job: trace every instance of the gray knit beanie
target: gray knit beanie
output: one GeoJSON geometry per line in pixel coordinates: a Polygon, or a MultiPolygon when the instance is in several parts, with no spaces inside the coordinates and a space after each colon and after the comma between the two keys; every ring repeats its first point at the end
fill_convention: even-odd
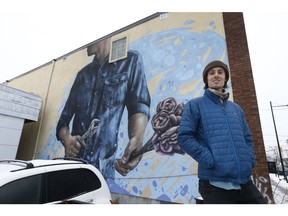
{"type": "Polygon", "coordinates": [[[208,65],[204,68],[203,73],[203,82],[205,83],[205,87],[206,89],[206,85],[208,89],[207,82],[207,75],[209,70],[215,67],[219,67],[223,68],[225,72],[225,76],[226,80],[224,88],[226,87],[227,82],[229,79],[229,69],[227,65],[221,61],[217,60],[216,60],[214,61],[213,61],[207,64],[208,65]]]}

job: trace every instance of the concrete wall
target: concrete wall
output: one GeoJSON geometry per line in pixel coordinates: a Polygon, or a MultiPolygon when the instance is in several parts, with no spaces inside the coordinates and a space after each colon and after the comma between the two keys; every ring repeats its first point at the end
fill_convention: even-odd
{"type": "Polygon", "coordinates": [[[15,159],[18,149],[20,139],[22,132],[24,122],[34,122],[38,120],[39,114],[41,108],[42,100],[40,96],[30,93],[24,92],[24,91],[7,86],[3,85],[0,85],[0,138],[0,159],[15,159]]]}

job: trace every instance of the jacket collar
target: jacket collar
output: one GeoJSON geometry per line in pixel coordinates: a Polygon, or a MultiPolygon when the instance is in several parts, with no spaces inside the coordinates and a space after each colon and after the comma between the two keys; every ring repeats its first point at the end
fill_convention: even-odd
{"type": "MultiPolygon", "coordinates": [[[[206,89],[204,93],[204,96],[208,97],[210,100],[216,104],[221,104],[221,97],[218,95],[212,92],[211,90],[207,89],[206,89]]],[[[225,104],[229,97],[229,92],[227,92],[226,96],[223,100],[224,105],[225,104]]]]}

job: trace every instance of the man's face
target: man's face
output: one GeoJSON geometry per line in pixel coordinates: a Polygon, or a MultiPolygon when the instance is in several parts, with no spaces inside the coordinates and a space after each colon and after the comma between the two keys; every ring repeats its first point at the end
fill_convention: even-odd
{"type": "Polygon", "coordinates": [[[226,80],[225,76],[225,72],[223,68],[219,67],[215,67],[209,70],[207,75],[208,87],[215,90],[220,91],[222,90],[226,80]]]}

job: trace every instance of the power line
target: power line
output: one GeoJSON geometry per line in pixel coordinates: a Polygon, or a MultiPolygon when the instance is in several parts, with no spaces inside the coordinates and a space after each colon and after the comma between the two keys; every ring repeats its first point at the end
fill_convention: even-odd
{"type": "MultiPolygon", "coordinates": [[[[275,138],[275,134],[263,134],[263,136],[274,136],[275,138]]],[[[280,136],[283,137],[287,137],[288,139],[288,135],[278,135],[279,138],[280,136]]]]}
{"type": "MultiPolygon", "coordinates": [[[[281,107],[277,108],[276,106],[275,110],[278,111],[285,111],[283,110],[287,111],[288,109],[288,108],[284,107],[286,108],[283,107],[279,108],[281,107]]],[[[268,108],[266,109],[257,109],[261,112],[262,111],[270,111],[271,112],[268,108]]],[[[273,109],[274,109],[274,108],[273,107],[273,109]]]]}

